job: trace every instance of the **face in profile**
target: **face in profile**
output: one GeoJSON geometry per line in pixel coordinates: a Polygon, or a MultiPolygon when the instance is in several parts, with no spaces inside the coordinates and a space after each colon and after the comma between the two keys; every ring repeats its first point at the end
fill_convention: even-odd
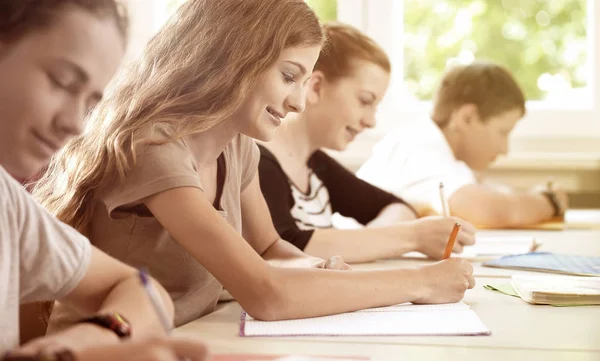
{"type": "Polygon", "coordinates": [[[476,115],[462,127],[461,132],[461,145],[457,157],[462,160],[471,168],[477,171],[485,170],[489,165],[495,161],[498,156],[508,152],[508,144],[510,134],[523,115],[521,109],[513,109],[491,117],[482,122],[476,115]]]}
{"type": "Polygon", "coordinates": [[[363,131],[376,125],[375,115],[378,105],[384,96],[389,84],[390,74],[383,68],[373,63],[364,61],[355,61],[353,65],[354,70],[352,75],[340,78],[334,81],[329,81],[326,74],[316,71],[311,80],[308,92],[307,110],[310,114],[311,127],[314,136],[322,147],[339,151],[343,150],[363,131]]]}
{"type": "Polygon", "coordinates": [[[9,43],[0,41],[0,124],[0,164],[15,177],[23,179],[36,174],[49,161],[50,157],[72,137],[81,133],[85,114],[100,100],[105,87],[117,69],[124,54],[124,42],[112,18],[100,18],[80,9],[66,9],[58,14],[50,26],[35,30],[9,43]]]}
{"type": "Polygon", "coordinates": [[[293,47],[284,49],[275,64],[266,71],[259,80],[254,90],[241,106],[234,117],[238,123],[240,133],[261,141],[268,141],[272,139],[274,132],[289,112],[300,113],[305,109],[306,85],[311,75],[320,51],[320,46],[311,46],[309,47],[293,47]]]}

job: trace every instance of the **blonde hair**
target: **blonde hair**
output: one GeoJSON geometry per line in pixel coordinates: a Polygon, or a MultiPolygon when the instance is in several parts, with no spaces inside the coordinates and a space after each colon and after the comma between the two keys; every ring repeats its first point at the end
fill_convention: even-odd
{"type": "Polygon", "coordinates": [[[319,70],[323,72],[328,80],[335,81],[340,78],[353,75],[356,60],[363,60],[377,65],[389,73],[391,72],[391,65],[388,57],[383,49],[369,37],[357,29],[349,25],[335,22],[331,22],[323,25],[323,29],[326,35],[327,40],[315,66],[315,70],[319,70]]]}
{"type": "Polygon", "coordinates": [[[477,106],[480,118],[483,122],[492,117],[514,109],[520,109],[523,116],[525,112],[525,98],[521,89],[509,71],[505,68],[495,63],[483,61],[478,61],[468,65],[458,65],[449,69],[444,75],[434,97],[432,118],[440,127],[444,127],[449,121],[452,113],[461,106],[467,104],[473,104],[477,106]]]}
{"type": "Polygon", "coordinates": [[[148,135],[157,124],[169,125],[169,141],[191,134],[211,129],[233,114],[253,89],[258,79],[278,58],[282,50],[289,47],[322,45],[324,38],[317,17],[303,0],[188,0],[150,42],[141,58],[122,72],[107,90],[107,94],[88,119],[82,136],[71,141],[52,160],[47,171],[34,188],[34,195],[46,208],[60,219],[85,234],[91,218],[95,190],[103,183],[112,181],[115,173],[122,179],[135,162],[135,153],[139,146],[149,142],[148,135]]]}

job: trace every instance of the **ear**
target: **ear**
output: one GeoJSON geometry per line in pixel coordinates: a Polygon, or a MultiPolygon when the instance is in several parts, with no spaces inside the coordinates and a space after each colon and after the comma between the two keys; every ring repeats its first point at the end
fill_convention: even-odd
{"type": "Polygon", "coordinates": [[[452,130],[463,130],[470,126],[474,123],[480,121],[479,116],[478,107],[474,104],[468,103],[460,106],[453,111],[450,118],[449,127],[452,130]]]}
{"type": "Polygon", "coordinates": [[[325,80],[325,76],[323,72],[319,70],[314,70],[312,75],[308,82],[307,87],[306,96],[306,100],[309,104],[313,104],[313,105],[318,103],[322,96],[323,88],[325,80]]]}

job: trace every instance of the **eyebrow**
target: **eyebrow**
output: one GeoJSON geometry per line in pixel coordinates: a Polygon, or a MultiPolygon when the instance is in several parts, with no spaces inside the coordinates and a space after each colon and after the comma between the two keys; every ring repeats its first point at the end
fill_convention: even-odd
{"type": "Polygon", "coordinates": [[[286,61],[286,62],[294,65],[298,67],[303,75],[307,73],[307,71],[305,67],[301,64],[297,62],[293,61],[286,61]]]}
{"type": "MultiPolygon", "coordinates": [[[[82,84],[87,84],[90,80],[87,72],[81,67],[72,61],[65,58],[61,58],[60,61],[75,73],[78,82],[82,84]]],[[[94,100],[99,102],[103,97],[103,93],[97,91],[93,93],[94,100]]]]}

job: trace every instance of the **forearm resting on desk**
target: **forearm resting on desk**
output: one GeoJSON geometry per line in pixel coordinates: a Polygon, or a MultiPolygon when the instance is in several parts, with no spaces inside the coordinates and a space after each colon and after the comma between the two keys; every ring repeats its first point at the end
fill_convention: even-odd
{"type": "Polygon", "coordinates": [[[547,198],[543,194],[529,193],[503,192],[486,185],[478,184],[471,184],[463,187],[454,193],[449,200],[450,208],[452,215],[463,218],[478,226],[506,228],[535,224],[552,218],[554,210],[547,198]]]}
{"type": "Polygon", "coordinates": [[[325,258],[335,255],[341,256],[346,262],[353,263],[367,262],[379,259],[397,257],[416,248],[413,238],[409,233],[408,227],[396,226],[392,229],[389,227],[354,229],[350,230],[342,230],[333,228],[329,229],[319,229],[315,230],[305,249],[306,253],[318,257],[325,258]]]}

